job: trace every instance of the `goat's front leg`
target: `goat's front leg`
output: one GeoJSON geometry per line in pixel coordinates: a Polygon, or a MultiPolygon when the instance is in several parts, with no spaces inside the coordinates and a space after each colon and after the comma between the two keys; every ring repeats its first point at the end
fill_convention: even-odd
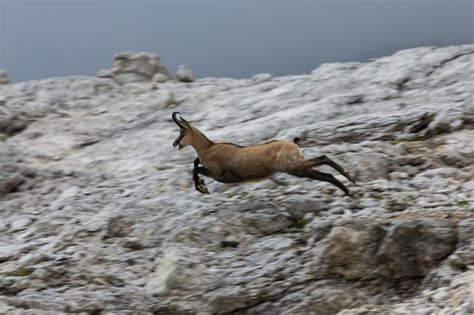
{"type": "Polygon", "coordinates": [[[196,190],[204,194],[209,194],[209,190],[207,188],[203,179],[198,176],[199,173],[205,175],[207,170],[203,167],[199,167],[200,161],[198,157],[194,160],[193,176],[193,180],[195,187],[196,190]]]}

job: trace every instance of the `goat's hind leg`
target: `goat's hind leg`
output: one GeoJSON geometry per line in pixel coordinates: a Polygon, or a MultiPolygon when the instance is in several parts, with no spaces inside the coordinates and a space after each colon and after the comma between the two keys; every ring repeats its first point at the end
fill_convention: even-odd
{"type": "Polygon", "coordinates": [[[346,194],[346,195],[351,196],[350,190],[343,184],[338,180],[331,174],[323,172],[318,171],[310,168],[296,170],[288,172],[290,174],[295,176],[300,177],[308,178],[316,180],[325,181],[330,183],[336,186],[346,194]]]}
{"type": "Polygon", "coordinates": [[[324,155],[319,156],[308,160],[310,167],[312,167],[322,165],[328,165],[336,170],[350,181],[355,184],[355,181],[349,173],[340,165],[325,155],[324,155]]]}
{"type": "Polygon", "coordinates": [[[210,193],[206,186],[204,179],[201,178],[197,175],[200,173],[205,173],[204,169],[205,170],[207,170],[203,167],[198,166],[200,162],[199,158],[196,158],[194,161],[193,176],[193,180],[195,187],[196,190],[204,194],[208,194],[210,193]]]}

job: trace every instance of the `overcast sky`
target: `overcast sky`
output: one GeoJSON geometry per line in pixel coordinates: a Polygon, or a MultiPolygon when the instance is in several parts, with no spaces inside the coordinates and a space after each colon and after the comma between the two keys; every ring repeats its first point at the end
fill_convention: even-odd
{"type": "Polygon", "coordinates": [[[173,74],[179,64],[185,64],[200,77],[212,76],[241,78],[268,71],[276,75],[307,73],[322,63],[340,61],[364,61],[369,58],[387,55],[400,49],[430,45],[442,46],[474,42],[473,28],[474,0],[323,0],[271,0],[173,0],[0,0],[0,69],[8,70],[11,80],[17,81],[74,74],[95,75],[98,70],[109,67],[114,53],[131,50],[156,52],[161,55],[164,64],[173,74]]]}

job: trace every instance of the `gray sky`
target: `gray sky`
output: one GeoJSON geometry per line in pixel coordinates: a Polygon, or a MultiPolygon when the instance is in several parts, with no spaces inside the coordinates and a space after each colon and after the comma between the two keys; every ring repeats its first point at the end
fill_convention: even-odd
{"type": "Polygon", "coordinates": [[[11,80],[17,81],[75,74],[95,75],[98,70],[109,67],[114,53],[131,50],[156,52],[161,55],[163,64],[174,73],[178,64],[185,64],[200,77],[208,76],[241,78],[268,71],[276,75],[307,73],[321,63],[340,61],[363,61],[369,58],[387,55],[399,49],[430,45],[442,46],[474,42],[473,28],[474,0],[331,0],[287,0],[193,0],[168,0],[0,0],[0,69],[8,70],[11,80]]]}

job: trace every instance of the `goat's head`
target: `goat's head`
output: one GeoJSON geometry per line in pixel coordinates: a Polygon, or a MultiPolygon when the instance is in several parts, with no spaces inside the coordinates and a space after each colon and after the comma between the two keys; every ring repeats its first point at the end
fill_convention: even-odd
{"type": "Polygon", "coordinates": [[[179,135],[173,143],[174,147],[178,146],[179,149],[181,149],[192,144],[192,127],[189,122],[180,116],[178,119],[177,115],[180,113],[178,112],[174,112],[173,111],[172,116],[173,121],[177,124],[180,129],[180,133],[179,135]]]}

